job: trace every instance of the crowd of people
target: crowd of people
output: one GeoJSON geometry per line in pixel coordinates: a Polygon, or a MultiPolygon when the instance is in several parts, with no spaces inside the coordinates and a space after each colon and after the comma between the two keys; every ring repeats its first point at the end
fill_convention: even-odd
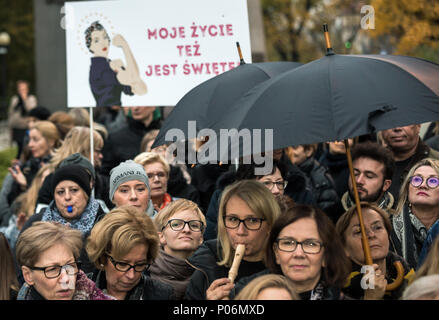
{"type": "Polygon", "coordinates": [[[19,81],[9,109],[11,139],[19,148],[2,185],[0,196],[0,300],[9,300],[362,300],[439,299],[439,152],[434,149],[439,124],[432,122],[425,136],[420,136],[420,125],[410,125],[350,139],[355,188],[350,176],[344,143],[337,141],[289,147],[272,151],[272,171],[264,175],[254,174],[260,164],[200,164],[178,163],[166,146],[151,148],[165,117],[160,106],[96,108],[92,130],[88,110],[83,108],[52,112],[40,105],[25,81],[19,81]],[[240,245],[245,245],[236,277],[231,278],[229,273],[240,245]],[[369,246],[372,265],[368,265],[362,238],[363,229],[369,246]],[[355,189],[360,201],[358,209],[355,199],[355,189]]]}

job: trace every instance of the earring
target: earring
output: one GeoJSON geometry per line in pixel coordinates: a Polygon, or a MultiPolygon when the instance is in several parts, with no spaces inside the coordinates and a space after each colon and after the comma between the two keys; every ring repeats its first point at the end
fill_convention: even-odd
{"type": "Polygon", "coordinates": [[[101,263],[100,265],[101,269],[104,269],[104,265],[101,263]]]}

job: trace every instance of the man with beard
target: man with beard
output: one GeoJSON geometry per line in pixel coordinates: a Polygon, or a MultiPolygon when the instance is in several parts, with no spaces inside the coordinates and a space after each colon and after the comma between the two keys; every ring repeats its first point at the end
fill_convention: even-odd
{"type": "Polygon", "coordinates": [[[421,125],[411,125],[409,126],[399,127],[382,131],[382,136],[384,143],[388,149],[392,152],[395,163],[395,170],[392,177],[392,183],[389,192],[395,197],[395,204],[397,203],[401,184],[410,169],[414,164],[423,159],[428,157],[436,159],[439,159],[439,152],[426,145],[421,139],[419,135],[421,125]]]}
{"type": "MultiPolygon", "coordinates": [[[[352,158],[355,180],[360,201],[375,202],[381,208],[385,210],[390,210],[394,203],[394,197],[388,190],[392,184],[392,180],[395,164],[391,152],[384,147],[374,142],[370,141],[358,144],[352,149],[352,158]]],[[[353,192],[353,187],[350,175],[348,185],[348,190],[343,196],[341,200],[345,212],[351,207],[355,205],[355,200],[353,192]]]]}

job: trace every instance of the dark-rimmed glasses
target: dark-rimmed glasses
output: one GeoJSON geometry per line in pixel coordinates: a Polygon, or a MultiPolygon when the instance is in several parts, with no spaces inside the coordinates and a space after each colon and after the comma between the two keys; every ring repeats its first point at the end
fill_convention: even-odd
{"type": "Polygon", "coordinates": [[[162,229],[163,230],[165,229],[168,224],[169,224],[170,228],[175,231],[180,231],[184,229],[186,225],[186,223],[189,227],[189,229],[195,232],[202,232],[204,229],[204,224],[202,221],[198,220],[193,220],[187,221],[180,219],[170,219],[167,223],[162,229]]]}
{"type": "MultiPolygon", "coordinates": [[[[427,186],[431,189],[434,189],[438,187],[439,185],[439,177],[433,176],[432,176],[425,179],[426,181],[427,186]]],[[[417,188],[421,186],[424,181],[424,177],[423,177],[419,175],[415,175],[415,176],[410,177],[410,182],[412,186],[417,188]]]]}
{"type": "Polygon", "coordinates": [[[71,275],[70,276],[78,274],[79,270],[79,262],[74,262],[61,266],[57,265],[44,267],[28,267],[32,270],[43,271],[46,278],[51,279],[58,278],[61,273],[62,270],[65,270],[67,275],[71,275]]]}
{"type": "Polygon", "coordinates": [[[121,272],[127,272],[131,269],[134,269],[135,272],[142,272],[148,269],[150,265],[151,264],[145,263],[141,263],[133,265],[130,264],[125,262],[116,261],[114,258],[107,254],[107,256],[110,260],[113,265],[114,265],[115,269],[121,272]]]}
{"type": "Polygon", "coordinates": [[[245,227],[249,230],[258,230],[261,228],[262,222],[267,219],[261,218],[251,217],[244,219],[239,219],[238,217],[234,216],[227,215],[223,217],[224,223],[226,228],[233,229],[239,228],[239,224],[243,223],[245,227]]]}
{"type": "Polygon", "coordinates": [[[275,184],[277,186],[278,190],[284,190],[286,187],[288,183],[287,181],[279,181],[275,182],[269,181],[260,181],[270,190],[272,190],[275,184]]]}
{"type": "Polygon", "coordinates": [[[303,252],[309,254],[318,254],[323,246],[319,241],[311,239],[308,239],[301,242],[288,238],[279,238],[274,242],[276,242],[279,250],[287,252],[294,252],[297,248],[298,245],[301,245],[303,252]]]}

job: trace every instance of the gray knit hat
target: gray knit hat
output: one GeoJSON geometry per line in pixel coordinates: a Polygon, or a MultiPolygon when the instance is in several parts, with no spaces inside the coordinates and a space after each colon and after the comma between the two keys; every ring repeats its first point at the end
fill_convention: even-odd
{"type": "Polygon", "coordinates": [[[111,202],[113,200],[114,194],[117,189],[121,184],[125,182],[134,180],[138,180],[145,183],[145,184],[148,189],[149,194],[150,190],[149,180],[143,166],[137,163],[132,160],[128,160],[121,163],[117,166],[112,169],[110,173],[110,183],[109,181],[110,186],[109,197],[111,202]]]}
{"type": "Polygon", "coordinates": [[[96,179],[96,174],[95,169],[93,165],[89,160],[79,153],[75,153],[65,158],[59,165],[60,168],[66,166],[74,164],[80,165],[84,167],[89,171],[95,181],[96,179]]]}

